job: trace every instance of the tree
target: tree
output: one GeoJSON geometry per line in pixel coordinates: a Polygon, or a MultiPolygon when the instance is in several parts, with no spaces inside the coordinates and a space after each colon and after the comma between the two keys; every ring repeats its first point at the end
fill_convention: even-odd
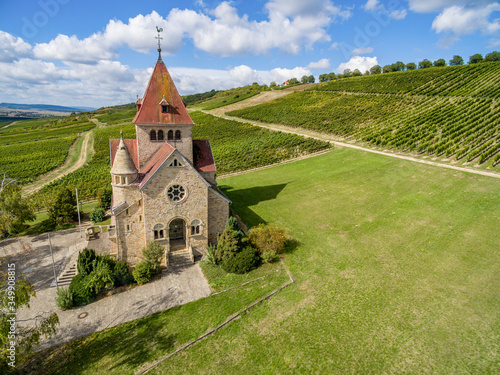
{"type": "Polygon", "coordinates": [[[381,69],[380,65],[375,65],[370,68],[370,74],[381,74],[381,69]]]}
{"type": "Polygon", "coordinates": [[[422,60],[424,61],[419,62],[418,68],[421,69],[428,68],[432,67],[432,62],[430,60],[426,59],[422,60]]]}
{"type": "Polygon", "coordinates": [[[24,223],[27,221],[31,221],[35,219],[35,215],[25,199],[22,198],[21,193],[21,187],[11,184],[2,189],[0,193],[0,232],[7,232],[10,234],[18,233],[24,229],[24,223]]]}
{"type": "Polygon", "coordinates": [[[452,66],[457,66],[465,64],[463,58],[459,55],[454,55],[452,59],[449,61],[449,65],[452,66]]]}
{"type": "Polygon", "coordinates": [[[500,61],[500,52],[496,51],[494,51],[487,54],[486,55],[484,59],[485,63],[486,62],[500,61]]]}
{"type": "Polygon", "coordinates": [[[483,58],[481,54],[478,53],[471,56],[470,57],[468,64],[473,64],[483,62],[483,58]]]}
{"type": "Polygon", "coordinates": [[[315,81],[315,77],[313,75],[309,75],[307,78],[307,81],[305,82],[310,83],[314,83],[315,81]]]}
{"type": "Polygon", "coordinates": [[[217,250],[215,256],[217,264],[224,263],[235,256],[239,252],[240,252],[243,246],[244,233],[241,230],[238,224],[236,219],[234,217],[230,217],[227,221],[224,231],[218,235],[217,250]]]}
{"type": "Polygon", "coordinates": [[[351,77],[352,75],[352,71],[349,69],[345,69],[343,72],[343,76],[346,77],[351,77]]]}
{"type": "Polygon", "coordinates": [[[366,76],[370,75],[370,73],[367,69],[364,74],[366,76]]]}
{"type": "Polygon", "coordinates": [[[360,70],[359,69],[355,69],[352,74],[354,76],[361,76],[362,74],[360,70]]]}
{"type": "Polygon", "coordinates": [[[31,297],[36,297],[33,285],[25,279],[21,277],[16,277],[16,271],[14,263],[5,265],[0,262],[0,373],[5,374],[14,369],[15,365],[23,361],[27,355],[33,352],[35,347],[39,345],[41,337],[52,338],[56,331],[56,326],[59,322],[58,315],[54,313],[48,316],[37,316],[35,327],[21,327],[17,323],[14,315],[9,315],[24,306],[28,308],[31,297]]]}
{"type": "Polygon", "coordinates": [[[410,70],[415,70],[417,67],[415,63],[411,62],[407,64],[406,63],[405,67],[407,71],[410,70]]]}
{"type": "Polygon", "coordinates": [[[49,209],[49,219],[57,225],[71,222],[76,218],[77,214],[76,199],[74,194],[71,190],[67,189],[62,189],[59,193],[56,200],[55,204],[49,209]]]}
{"type": "Polygon", "coordinates": [[[323,74],[319,75],[319,82],[327,82],[328,80],[328,74],[323,74]]]}
{"type": "Polygon", "coordinates": [[[110,188],[105,188],[104,190],[100,188],[97,192],[97,198],[99,207],[101,207],[105,210],[109,209],[111,207],[112,193],[112,189],[110,188]]]}
{"type": "Polygon", "coordinates": [[[275,88],[277,85],[278,84],[274,81],[273,80],[270,84],[270,88],[275,88]]]}
{"type": "Polygon", "coordinates": [[[298,84],[299,82],[297,78],[292,78],[288,80],[288,81],[290,85],[294,84],[298,84]]]}
{"type": "Polygon", "coordinates": [[[334,72],[332,72],[328,74],[327,77],[327,81],[329,81],[333,80],[337,78],[334,72]]]}
{"type": "Polygon", "coordinates": [[[392,68],[392,66],[390,65],[386,65],[382,68],[382,72],[384,73],[388,73],[393,71],[392,68]]]}
{"type": "Polygon", "coordinates": [[[161,265],[161,259],[164,255],[165,251],[164,247],[157,241],[150,241],[147,245],[142,251],[144,261],[148,263],[153,271],[157,273],[161,270],[160,263],[161,265]]]}
{"type": "Polygon", "coordinates": [[[436,67],[441,67],[446,66],[446,61],[443,59],[439,59],[435,61],[434,60],[433,66],[436,67]]]}
{"type": "Polygon", "coordinates": [[[302,75],[301,82],[303,84],[307,83],[308,77],[309,76],[304,75],[303,77],[302,75]]]}
{"type": "Polygon", "coordinates": [[[393,71],[403,71],[405,68],[405,64],[403,62],[399,61],[395,62],[397,63],[392,64],[393,71]]]}

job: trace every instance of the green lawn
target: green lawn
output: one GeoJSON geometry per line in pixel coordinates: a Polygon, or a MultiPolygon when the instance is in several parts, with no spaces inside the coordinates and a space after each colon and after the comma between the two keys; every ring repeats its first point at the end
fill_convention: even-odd
{"type": "Polygon", "coordinates": [[[286,256],[286,262],[297,282],[274,298],[216,335],[166,362],[152,373],[379,373],[498,373],[499,297],[500,283],[498,226],[500,211],[500,180],[427,166],[347,149],[338,149],[325,155],[252,173],[223,179],[220,184],[234,203],[232,208],[252,225],[260,221],[274,222],[288,229],[289,234],[299,241],[299,246],[286,256]]]}
{"type": "MultiPolygon", "coordinates": [[[[276,223],[285,228],[297,244],[284,255],[296,282],[215,334],[169,359],[153,370],[152,374],[286,374],[290,373],[353,374],[414,374],[427,373],[450,374],[494,374],[500,372],[498,357],[500,270],[498,224],[500,217],[500,180],[439,168],[349,149],[335,149],[327,154],[246,174],[220,179],[219,184],[233,202],[232,208],[251,226],[261,222],[276,223]]],[[[114,328],[39,354],[36,358],[46,373],[94,373],[129,374],[223,321],[227,316],[286,281],[286,275],[282,272],[220,295],[201,300],[114,328]]]]}

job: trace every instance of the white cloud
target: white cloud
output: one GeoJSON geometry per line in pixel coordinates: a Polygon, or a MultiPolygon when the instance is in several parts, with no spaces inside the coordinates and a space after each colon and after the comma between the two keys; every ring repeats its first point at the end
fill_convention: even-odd
{"type": "Polygon", "coordinates": [[[368,70],[373,66],[378,64],[377,57],[371,57],[353,56],[348,62],[342,63],[337,67],[336,72],[342,74],[345,69],[349,69],[353,71],[358,68],[363,74],[367,69],[368,70]]]}
{"type": "Polygon", "coordinates": [[[395,10],[391,12],[390,12],[389,16],[393,19],[398,20],[404,19],[407,15],[407,11],[406,9],[402,9],[400,10],[395,10]]]}
{"type": "Polygon", "coordinates": [[[368,47],[364,48],[357,48],[353,49],[352,54],[354,56],[358,56],[363,54],[367,54],[373,52],[373,47],[368,47]]]}
{"type": "Polygon", "coordinates": [[[310,69],[314,70],[315,69],[323,69],[321,70],[330,69],[330,67],[331,67],[329,59],[324,58],[322,59],[321,59],[317,62],[312,62],[308,64],[307,68],[310,69]]]}
{"type": "Polygon", "coordinates": [[[220,56],[229,56],[239,54],[257,55],[267,53],[271,50],[276,49],[295,55],[305,48],[311,48],[315,43],[331,41],[326,27],[337,20],[347,19],[352,15],[350,11],[336,6],[329,0],[313,0],[306,2],[299,0],[271,0],[264,6],[269,15],[265,21],[250,21],[247,15],[239,16],[237,10],[230,2],[224,1],[206,14],[188,9],[182,10],[175,8],[164,18],[154,11],[147,15],[138,15],[125,23],[120,20],[110,20],[103,32],[98,32],[84,39],[79,39],[75,36],[59,35],[50,42],[37,44],[34,48],[35,56],[42,59],[66,61],[86,62],[90,63],[102,59],[112,59],[116,57],[116,49],[125,45],[138,52],[147,53],[156,47],[151,31],[157,26],[162,27],[165,31],[162,42],[162,50],[166,53],[173,53],[182,47],[184,39],[189,38],[198,49],[220,56]]]}
{"type": "Polygon", "coordinates": [[[438,33],[450,31],[457,35],[462,35],[471,34],[477,31],[481,31],[487,34],[492,34],[500,31],[500,21],[497,19],[492,22],[489,22],[489,18],[492,12],[500,10],[500,3],[495,3],[479,8],[468,8],[461,6],[452,6],[446,9],[436,17],[432,24],[432,28],[438,33]]]}
{"type": "Polygon", "coordinates": [[[241,65],[234,68],[229,71],[229,75],[233,78],[234,82],[237,86],[241,85],[245,85],[251,82],[256,82],[260,80],[260,78],[256,70],[253,69],[245,65],[241,65]]]}
{"type": "Polygon", "coordinates": [[[23,41],[23,39],[19,37],[15,37],[8,33],[0,30],[0,61],[7,62],[11,62],[15,60],[20,58],[29,56],[31,53],[31,45],[23,41]]]}
{"type": "Polygon", "coordinates": [[[339,42],[334,42],[330,45],[329,49],[338,50],[340,45],[339,42]]]}
{"type": "Polygon", "coordinates": [[[362,7],[366,10],[369,11],[375,11],[380,9],[380,5],[378,1],[379,0],[368,0],[366,4],[362,7]]]}
{"type": "Polygon", "coordinates": [[[272,80],[279,84],[292,78],[296,78],[300,80],[304,75],[308,76],[311,75],[311,71],[307,68],[303,67],[297,67],[292,69],[278,68],[273,69],[270,73],[273,78],[272,80]]]}
{"type": "Polygon", "coordinates": [[[450,6],[463,5],[469,4],[472,2],[469,0],[408,0],[409,4],[410,10],[421,13],[435,12],[443,9],[450,6]]]}

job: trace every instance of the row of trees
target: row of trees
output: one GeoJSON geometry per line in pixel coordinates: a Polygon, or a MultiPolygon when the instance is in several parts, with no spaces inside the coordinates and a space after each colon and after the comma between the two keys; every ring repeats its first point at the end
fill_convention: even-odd
{"type": "MultiPolygon", "coordinates": [[[[428,59],[424,59],[417,64],[413,62],[405,64],[401,61],[388,65],[382,67],[379,65],[372,66],[369,70],[365,71],[364,75],[370,75],[408,70],[423,69],[433,67],[442,67],[447,66],[446,60],[441,58],[436,60],[433,62],[428,59]]],[[[326,82],[346,77],[361,76],[364,74],[358,69],[353,70],[349,69],[345,69],[342,73],[337,75],[333,72],[326,74],[322,74],[318,77],[320,82],[326,82]]],[[[489,53],[484,57],[480,54],[475,54],[470,56],[468,64],[474,64],[482,62],[489,62],[500,61],[500,52],[494,51],[489,53]]],[[[448,63],[449,66],[455,66],[464,65],[464,59],[459,55],[454,55],[452,59],[448,63]]]]}

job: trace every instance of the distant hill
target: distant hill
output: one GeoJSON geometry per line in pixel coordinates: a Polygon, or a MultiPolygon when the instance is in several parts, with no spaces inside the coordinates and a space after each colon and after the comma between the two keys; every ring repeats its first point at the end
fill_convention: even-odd
{"type": "Polygon", "coordinates": [[[10,109],[14,110],[37,111],[61,112],[65,113],[90,111],[95,110],[95,108],[89,107],[70,107],[53,105],[37,104],[27,104],[5,103],[0,103],[0,108],[10,109]]]}

